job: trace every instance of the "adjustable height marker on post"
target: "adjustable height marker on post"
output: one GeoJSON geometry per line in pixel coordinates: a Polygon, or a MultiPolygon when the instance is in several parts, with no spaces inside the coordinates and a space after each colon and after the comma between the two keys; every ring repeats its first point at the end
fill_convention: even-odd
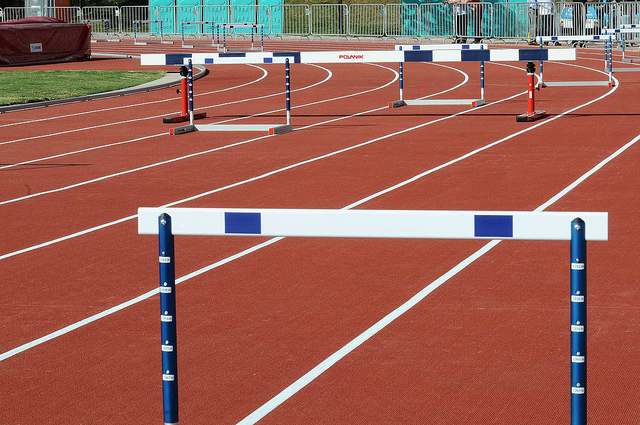
{"type": "Polygon", "coordinates": [[[160,286],[159,290],[161,308],[162,368],[164,421],[165,425],[178,424],[178,388],[177,355],[176,303],[175,286],[174,239],[171,217],[164,212],[158,218],[160,286]]]}
{"type": "Polygon", "coordinates": [[[586,425],[587,401],[587,392],[586,388],[587,378],[587,302],[586,281],[587,263],[586,240],[585,236],[586,232],[585,222],[579,218],[575,218],[571,224],[570,260],[571,286],[570,292],[571,304],[571,425],[586,425]]]}

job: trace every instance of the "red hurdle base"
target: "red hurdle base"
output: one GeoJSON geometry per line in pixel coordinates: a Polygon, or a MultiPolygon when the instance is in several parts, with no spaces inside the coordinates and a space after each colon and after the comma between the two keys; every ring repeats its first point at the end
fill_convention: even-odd
{"type": "MultiPolygon", "coordinates": [[[[163,123],[177,123],[189,121],[190,119],[189,115],[187,114],[188,115],[183,115],[172,117],[164,117],[163,119],[163,123]]],[[[202,119],[207,117],[206,112],[202,112],[204,113],[194,113],[194,120],[198,119],[202,119]]]]}
{"type": "Polygon", "coordinates": [[[549,115],[545,112],[547,111],[540,110],[536,110],[531,113],[529,113],[521,114],[516,116],[516,121],[519,122],[525,122],[532,121],[546,117],[549,115]]]}

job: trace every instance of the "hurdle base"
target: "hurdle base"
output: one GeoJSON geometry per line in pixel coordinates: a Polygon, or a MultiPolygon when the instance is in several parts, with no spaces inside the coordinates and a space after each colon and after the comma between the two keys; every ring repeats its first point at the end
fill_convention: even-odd
{"type": "Polygon", "coordinates": [[[172,135],[178,135],[193,132],[198,130],[195,125],[188,125],[186,126],[178,127],[170,129],[169,134],[172,135]]]}
{"type": "Polygon", "coordinates": [[[158,41],[140,42],[136,42],[138,41],[134,42],[134,45],[143,45],[162,44],[174,44],[174,42],[172,41],[158,41]]]}
{"type": "Polygon", "coordinates": [[[569,81],[551,82],[543,83],[542,87],[553,86],[607,86],[611,87],[611,82],[602,80],[604,81],[569,81]]]}
{"type": "Polygon", "coordinates": [[[516,122],[528,122],[540,119],[545,117],[548,115],[546,111],[540,110],[535,110],[533,113],[529,114],[530,113],[521,114],[516,116],[516,122]]]}
{"type": "Polygon", "coordinates": [[[622,62],[627,63],[640,63],[640,60],[636,59],[623,58],[622,61],[622,62]]]}
{"type": "Polygon", "coordinates": [[[389,103],[389,108],[396,108],[405,106],[406,104],[404,100],[398,100],[389,103]]]}
{"type": "MultiPolygon", "coordinates": [[[[164,117],[163,119],[163,123],[177,123],[189,121],[190,119],[189,115],[179,115],[181,116],[169,117],[164,117]]],[[[194,113],[194,120],[198,119],[202,119],[207,117],[206,112],[202,113],[194,113]]]]}
{"type": "Polygon", "coordinates": [[[230,124],[206,124],[198,126],[190,125],[170,129],[170,135],[178,135],[198,131],[233,131],[240,132],[244,131],[257,132],[265,132],[270,135],[277,135],[292,131],[292,126],[289,124],[278,125],[268,124],[248,124],[244,125],[230,124]]]}
{"type": "Polygon", "coordinates": [[[420,106],[449,105],[464,105],[474,107],[485,105],[486,103],[485,99],[431,99],[427,100],[401,100],[390,102],[389,105],[390,108],[395,108],[407,105],[407,106],[416,105],[420,106]]]}
{"type": "Polygon", "coordinates": [[[266,132],[271,135],[282,134],[293,130],[291,124],[243,124],[206,124],[197,126],[195,130],[202,131],[225,131],[246,132],[244,131],[253,132],[266,132]]]}

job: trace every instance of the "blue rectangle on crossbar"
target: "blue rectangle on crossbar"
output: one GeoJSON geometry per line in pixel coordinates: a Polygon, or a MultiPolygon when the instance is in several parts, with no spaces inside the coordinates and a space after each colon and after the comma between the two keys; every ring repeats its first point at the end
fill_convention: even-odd
{"type": "Polygon", "coordinates": [[[461,61],[490,61],[490,50],[461,50],[461,61]]]}
{"type": "Polygon", "coordinates": [[[273,63],[273,58],[264,58],[264,63],[273,63]]]}
{"type": "Polygon", "coordinates": [[[246,57],[246,53],[220,53],[219,56],[220,58],[227,57],[246,57]]]}
{"type": "Polygon", "coordinates": [[[537,61],[541,60],[545,61],[548,60],[548,50],[544,49],[519,49],[519,61],[537,61]]]}
{"type": "Polygon", "coordinates": [[[405,62],[433,62],[433,51],[426,50],[424,51],[405,51],[404,54],[405,62]]]}
{"type": "Polygon", "coordinates": [[[225,212],[225,233],[236,234],[261,234],[261,213],[225,212]]]}
{"type": "Polygon", "coordinates": [[[214,59],[212,58],[205,58],[204,61],[205,64],[212,64],[214,63],[214,59]]]}
{"type": "Polygon", "coordinates": [[[192,57],[192,55],[190,54],[166,54],[166,64],[169,65],[184,65],[184,60],[192,57]]]}
{"type": "Polygon", "coordinates": [[[294,63],[300,63],[301,59],[300,52],[274,52],[272,57],[292,57],[294,63]]]}
{"type": "Polygon", "coordinates": [[[509,215],[474,215],[474,237],[493,237],[497,238],[508,237],[513,237],[513,216],[509,215]]]}

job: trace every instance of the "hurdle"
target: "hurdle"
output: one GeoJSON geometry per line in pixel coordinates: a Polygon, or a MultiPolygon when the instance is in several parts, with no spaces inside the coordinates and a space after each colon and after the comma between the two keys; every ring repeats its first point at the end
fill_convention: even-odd
{"type": "MultiPolygon", "coordinates": [[[[290,108],[290,67],[288,57],[285,61],[285,76],[286,124],[210,124],[194,125],[194,119],[202,118],[206,117],[206,113],[202,114],[205,116],[199,116],[193,113],[193,93],[191,84],[189,87],[189,116],[190,124],[186,126],[178,127],[170,129],[170,135],[178,135],[188,133],[195,131],[233,131],[266,132],[270,135],[282,134],[292,130],[290,108]]],[[[188,60],[189,74],[191,75],[192,64],[192,60],[188,60]]],[[[178,121],[162,121],[165,122],[180,122],[178,121]]]]}
{"type": "Polygon", "coordinates": [[[91,28],[91,23],[104,23],[106,35],[106,39],[91,39],[91,43],[104,42],[120,42],[120,39],[115,38],[111,38],[109,30],[110,19],[90,19],[88,20],[82,20],[81,23],[85,23],[91,28]]]}
{"type": "Polygon", "coordinates": [[[214,36],[214,29],[215,21],[186,21],[181,23],[181,37],[182,43],[181,47],[185,48],[206,47],[216,47],[214,36]],[[197,44],[199,45],[194,44],[190,45],[185,43],[185,25],[202,25],[202,33],[205,34],[206,25],[211,25],[211,44],[197,44]]]}
{"type": "Polygon", "coordinates": [[[215,25],[216,39],[216,43],[218,47],[218,51],[226,52],[235,51],[264,51],[264,24],[246,23],[218,23],[215,25]],[[226,33],[225,29],[235,30],[237,28],[251,28],[251,46],[247,48],[239,48],[231,49],[227,48],[226,33]],[[255,47],[254,33],[260,28],[260,47],[255,47]],[[220,47],[220,31],[222,28],[222,47],[220,47]]]}
{"type": "Polygon", "coordinates": [[[320,64],[339,63],[343,64],[364,63],[440,62],[482,62],[491,61],[495,62],[565,60],[576,60],[576,49],[483,49],[479,50],[432,50],[354,51],[287,52],[211,53],[177,54],[141,54],[141,65],[184,65],[187,61],[192,60],[194,64],[261,64],[284,63],[287,59],[294,63],[320,64]]]}
{"type": "Polygon", "coordinates": [[[548,82],[544,82],[543,69],[543,61],[540,61],[540,78],[538,86],[540,88],[551,86],[604,86],[613,87],[612,69],[611,48],[612,38],[610,35],[588,35],[586,36],[540,36],[536,38],[539,44],[541,49],[544,42],[559,41],[574,42],[579,41],[604,42],[605,64],[605,69],[608,70],[608,81],[570,81],[548,82]]]}
{"type": "Polygon", "coordinates": [[[165,41],[163,35],[163,30],[164,20],[133,20],[134,41],[134,45],[164,44],[174,44],[173,41],[165,41]],[[154,23],[159,25],[159,40],[149,41],[151,40],[142,41],[138,41],[137,37],[138,31],[138,25],[148,24],[152,24],[154,23]]]}
{"type": "Polygon", "coordinates": [[[355,210],[231,209],[187,208],[138,208],[138,235],[158,235],[159,277],[163,398],[164,424],[177,424],[179,420],[178,401],[177,338],[175,267],[176,261],[174,235],[223,236],[379,238],[424,239],[464,239],[569,241],[570,311],[570,351],[571,369],[570,384],[572,425],[586,425],[587,401],[587,258],[586,241],[608,241],[608,214],[604,212],[547,212],[355,210]]]}
{"type": "MultiPolygon", "coordinates": [[[[622,61],[626,63],[640,63],[639,59],[634,59],[626,58],[626,49],[625,34],[640,34],[640,25],[633,24],[631,25],[623,25],[618,29],[603,29],[601,34],[614,36],[621,35],[622,47],[622,61]]],[[[640,71],[640,67],[627,67],[623,68],[614,68],[612,72],[635,72],[640,71]]]]}
{"type": "MultiPolygon", "coordinates": [[[[626,58],[626,49],[625,34],[623,31],[621,35],[622,37],[622,54],[623,56],[622,61],[628,63],[640,63],[640,61],[636,58],[626,58]]],[[[640,24],[622,24],[619,29],[626,30],[636,30],[634,31],[628,31],[631,32],[640,33],[640,24]]]]}
{"type": "MultiPolygon", "coordinates": [[[[484,68],[484,61],[480,61],[480,80],[481,94],[479,99],[411,99],[413,100],[404,99],[404,67],[402,63],[399,63],[399,93],[400,99],[389,103],[389,108],[396,108],[404,106],[417,105],[427,106],[434,105],[467,105],[473,107],[483,106],[486,102],[484,98],[485,73],[484,68]]],[[[394,50],[410,50],[412,51],[419,50],[423,51],[428,50],[482,50],[486,49],[484,44],[442,44],[440,45],[396,45],[394,50]]]]}

